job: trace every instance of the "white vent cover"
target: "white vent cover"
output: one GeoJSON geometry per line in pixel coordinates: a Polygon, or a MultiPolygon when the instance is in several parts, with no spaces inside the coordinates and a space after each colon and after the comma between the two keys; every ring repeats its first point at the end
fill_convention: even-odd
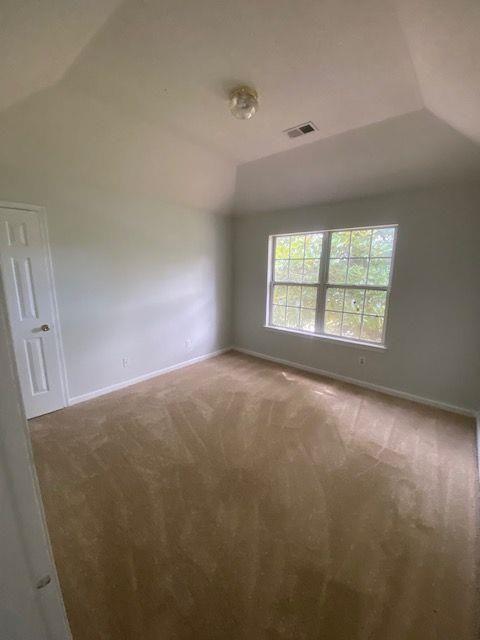
{"type": "Polygon", "coordinates": [[[296,138],[307,134],[317,130],[316,126],[313,122],[309,121],[309,122],[304,123],[291,128],[284,131],[288,136],[290,138],[296,138]]]}

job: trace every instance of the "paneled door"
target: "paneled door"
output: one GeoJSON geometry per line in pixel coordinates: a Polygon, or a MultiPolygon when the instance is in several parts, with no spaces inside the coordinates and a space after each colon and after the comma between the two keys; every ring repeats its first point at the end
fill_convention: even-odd
{"type": "Polygon", "coordinates": [[[60,359],[58,329],[55,321],[53,287],[47,242],[42,211],[2,207],[0,209],[0,268],[2,275],[18,371],[26,415],[30,418],[50,412],[65,406],[60,359]]]}

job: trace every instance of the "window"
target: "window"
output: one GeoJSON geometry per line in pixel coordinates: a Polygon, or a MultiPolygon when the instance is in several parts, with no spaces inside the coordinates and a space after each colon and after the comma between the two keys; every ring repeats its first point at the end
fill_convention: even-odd
{"type": "Polygon", "coordinates": [[[345,340],[380,344],[384,343],[385,329],[395,241],[396,226],[354,229],[271,236],[271,277],[269,285],[268,326],[327,336],[339,337],[345,340]]]}

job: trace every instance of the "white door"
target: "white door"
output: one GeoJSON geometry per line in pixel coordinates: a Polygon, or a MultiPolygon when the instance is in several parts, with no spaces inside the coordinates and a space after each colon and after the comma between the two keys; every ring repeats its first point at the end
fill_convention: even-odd
{"type": "Polygon", "coordinates": [[[7,323],[5,303],[2,286],[0,281],[0,639],[5,640],[71,640],[56,571],[50,549],[33,461],[28,432],[21,400],[9,327],[7,323]]]}
{"type": "Polygon", "coordinates": [[[42,212],[0,207],[0,265],[4,286],[17,366],[26,415],[30,418],[50,412],[65,406],[60,363],[58,337],[54,311],[52,283],[46,237],[42,231],[42,212]]]}

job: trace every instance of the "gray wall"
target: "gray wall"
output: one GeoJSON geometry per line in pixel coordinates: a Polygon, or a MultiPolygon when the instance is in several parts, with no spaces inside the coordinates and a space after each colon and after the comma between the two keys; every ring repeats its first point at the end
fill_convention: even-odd
{"type": "Polygon", "coordinates": [[[234,218],[234,344],[247,349],[468,409],[480,410],[480,190],[472,187],[458,187],[448,189],[424,190],[306,208],[239,216],[234,218]],[[267,256],[267,241],[269,234],[392,223],[398,223],[399,229],[387,334],[388,351],[378,352],[316,339],[270,331],[264,328],[267,256]],[[358,365],[359,354],[366,355],[366,366],[358,365]]]}
{"type": "Polygon", "coordinates": [[[70,397],[77,396],[214,351],[230,344],[230,222],[224,213],[230,209],[235,175],[235,166],[188,140],[179,139],[162,130],[134,120],[86,96],[59,88],[40,93],[0,115],[0,200],[46,206],[63,337],[70,397]],[[130,359],[128,368],[121,366],[123,357],[130,359]],[[184,346],[187,339],[191,340],[191,349],[184,346]]]}
{"type": "Polygon", "coordinates": [[[229,324],[230,269],[228,246],[230,240],[228,217],[193,210],[144,198],[93,191],[84,184],[78,193],[58,187],[52,197],[29,197],[24,188],[9,196],[9,200],[32,201],[46,206],[70,397],[84,394],[225,347],[230,343],[229,324]],[[122,357],[129,358],[128,368],[122,366],[122,357]],[[185,346],[186,339],[191,339],[191,349],[185,346]]]}

